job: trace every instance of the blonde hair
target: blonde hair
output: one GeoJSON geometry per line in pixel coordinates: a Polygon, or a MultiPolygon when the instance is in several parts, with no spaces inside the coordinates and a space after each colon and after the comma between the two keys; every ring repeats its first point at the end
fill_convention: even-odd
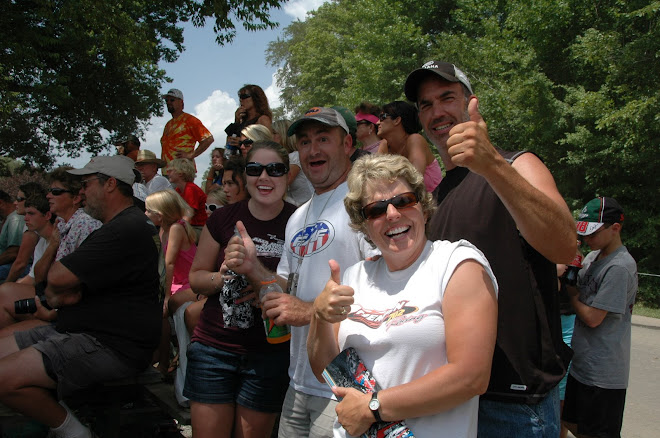
{"type": "Polygon", "coordinates": [[[347,178],[348,192],[344,200],[345,207],[350,219],[350,227],[366,234],[366,220],[362,215],[363,202],[366,198],[373,183],[382,182],[393,182],[400,178],[406,182],[417,196],[425,218],[429,218],[435,209],[432,195],[426,191],[423,177],[411,163],[408,159],[400,155],[388,154],[369,154],[361,157],[354,162],[347,178]]]}
{"type": "MultiPolygon", "coordinates": [[[[147,210],[160,214],[164,223],[170,225],[180,220],[185,216],[193,216],[193,210],[177,192],[171,189],[158,191],[148,195],[145,201],[145,206],[147,210]]],[[[190,224],[185,220],[183,224],[188,239],[191,243],[195,243],[197,239],[196,233],[190,224]]]]}
{"type": "Polygon", "coordinates": [[[212,190],[207,193],[207,203],[212,203],[223,206],[227,205],[227,200],[225,192],[221,188],[217,188],[212,190]]]}
{"type": "Polygon", "coordinates": [[[289,128],[291,124],[291,121],[284,119],[280,119],[272,122],[272,129],[274,133],[278,133],[280,136],[280,143],[287,151],[289,153],[297,151],[296,140],[295,134],[289,137],[287,134],[289,128]]]}
{"type": "Polygon", "coordinates": [[[173,160],[168,163],[168,169],[172,169],[182,174],[186,182],[193,182],[196,174],[195,166],[191,160],[184,158],[178,158],[173,160]]]}
{"type": "Polygon", "coordinates": [[[267,140],[273,140],[273,135],[269,128],[265,126],[258,124],[254,124],[246,127],[240,133],[249,139],[254,141],[267,140]]]}

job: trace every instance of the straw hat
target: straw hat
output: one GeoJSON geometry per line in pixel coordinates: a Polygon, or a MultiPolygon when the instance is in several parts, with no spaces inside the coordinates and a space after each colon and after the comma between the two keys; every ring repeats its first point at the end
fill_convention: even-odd
{"type": "Polygon", "coordinates": [[[152,163],[157,164],[158,167],[161,168],[165,166],[165,162],[162,160],[157,158],[153,151],[141,149],[138,153],[135,163],[152,163]]]}

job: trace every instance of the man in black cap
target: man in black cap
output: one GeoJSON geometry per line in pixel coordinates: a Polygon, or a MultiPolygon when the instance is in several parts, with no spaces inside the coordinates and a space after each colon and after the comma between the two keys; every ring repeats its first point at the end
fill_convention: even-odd
{"type": "Polygon", "coordinates": [[[547,168],[536,155],[524,151],[510,152],[496,148],[489,140],[487,126],[479,111],[477,98],[466,75],[454,65],[446,62],[430,61],[409,75],[405,84],[406,97],[417,104],[420,120],[428,138],[437,146],[446,170],[446,176],[435,191],[439,207],[429,222],[430,239],[468,240],[482,250],[490,262],[499,284],[497,341],[488,390],[480,399],[478,437],[559,437],[559,400],[556,386],[565,373],[572,352],[562,341],[558,307],[555,263],[569,263],[577,251],[574,221],[547,168]]]}
{"type": "MultiPolygon", "coordinates": [[[[86,199],[86,212],[103,223],[102,227],[95,231],[73,252],[53,264],[49,270],[45,295],[50,306],[58,310],[57,322],[17,333],[0,339],[0,402],[51,427],[51,437],[90,438],[92,433],[58,400],[71,393],[99,382],[135,375],[147,367],[160,338],[162,306],[159,302],[158,254],[159,242],[157,231],[142,212],[133,205],[132,185],[138,176],[132,160],[124,156],[94,157],[83,169],[72,169],[67,172],[83,177],[81,193],[86,199]],[[52,393],[57,389],[57,399],[52,393]]],[[[37,308],[42,307],[36,299],[37,308]]]]}

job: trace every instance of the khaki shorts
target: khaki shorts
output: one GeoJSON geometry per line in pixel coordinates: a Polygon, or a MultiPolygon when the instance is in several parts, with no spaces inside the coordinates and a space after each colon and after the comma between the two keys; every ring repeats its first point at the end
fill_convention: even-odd
{"type": "Polygon", "coordinates": [[[125,378],[136,374],[142,371],[129,366],[122,362],[113,350],[104,346],[93,337],[82,333],[58,333],[52,324],[14,333],[19,350],[31,347],[42,353],[46,372],[57,384],[58,399],[61,399],[79,390],[101,382],[125,378]]]}

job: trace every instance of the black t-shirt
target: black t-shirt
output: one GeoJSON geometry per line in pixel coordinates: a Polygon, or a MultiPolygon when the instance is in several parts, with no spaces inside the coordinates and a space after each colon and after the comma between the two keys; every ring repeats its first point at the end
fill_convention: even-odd
{"type": "MultiPolygon", "coordinates": [[[[254,217],[251,213],[248,206],[249,201],[246,200],[226,206],[212,214],[207,223],[207,228],[210,234],[220,245],[216,269],[220,268],[224,259],[224,251],[234,232],[236,221],[241,220],[254,243],[257,251],[257,255],[262,264],[271,271],[276,271],[283,249],[286,223],[297,207],[285,202],[281,212],[273,219],[266,221],[262,221],[254,217]]],[[[260,310],[252,308],[254,324],[248,328],[241,328],[225,324],[222,305],[219,300],[219,295],[215,294],[209,297],[205,304],[199,321],[192,337],[192,341],[198,341],[206,345],[210,346],[237,354],[245,354],[251,352],[270,353],[289,349],[289,343],[273,344],[267,344],[260,310]]]]}
{"type": "Polygon", "coordinates": [[[162,310],[159,300],[159,285],[158,262],[159,238],[155,228],[138,208],[130,206],[90,235],[74,252],[59,261],[81,280],[82,298],[79,303],[59,309],[56,328],[60,332],[85,333],[94,337],[104,345],[113,349],[129,364],[141,369],[147,366],[160,339],[162,310]]]}

